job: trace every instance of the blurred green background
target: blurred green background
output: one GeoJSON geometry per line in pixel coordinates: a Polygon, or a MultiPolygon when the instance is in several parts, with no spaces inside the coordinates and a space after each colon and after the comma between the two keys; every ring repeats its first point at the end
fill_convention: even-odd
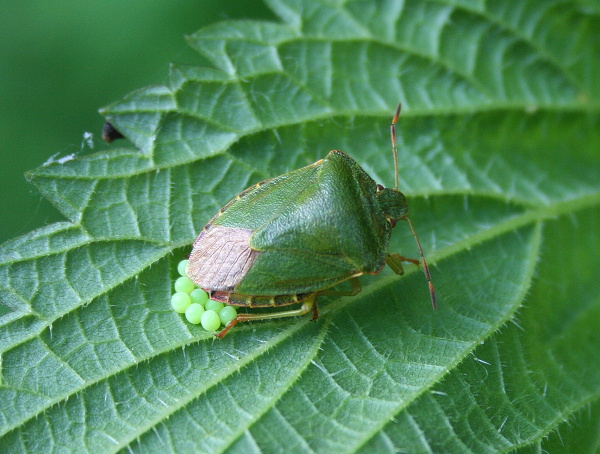
{"type": "Polygon", "coordinates": [[[240,18],[276,19],[261,1],[253,0],[220,1],[208,0],[105,0],[101,1],[79,0],[44,1],[30,0],[15,2],[0,0],[0,145],[1,167],[0,190],[0,243],[34,229],[64,218],[24,179],[24,172],[39,166],[58,153],[57,158],[74,153],[91,153],[90,148],[82,146],[84,132],[94,133],[95,150],[109,147],[101,141],[102,118],[98,113],[98,109],[143,86],[167,83],[169,62],[203,65],[207,62],[187,46],[184,37],[206,24],[222,20],[240,18]]]}

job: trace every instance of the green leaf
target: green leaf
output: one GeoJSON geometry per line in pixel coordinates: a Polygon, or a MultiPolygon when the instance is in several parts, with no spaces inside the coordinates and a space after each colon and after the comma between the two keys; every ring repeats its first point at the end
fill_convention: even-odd
{"type": "MultiPolygon", "coordinates": [[[[0,300],[13,311],[0,319],[1,376],[0,443],[8,452],[46,451],[299,452],[523,452],[596,451],[599,445],[600,281],[600,34],[600,5],[593,1],[346,1],[268,0],[281,22],[226,21],[201,29],[187,39],[214,67],[172,66],[169,85],[142,89],[101,111],[134,146],[44,165],[26,175],[67,219],[0,245],[0,300]],[[393,178],[388,128],[397,101],[404,103],[398,129],[402,191],[408,196],[412,218],[428,258],[439,301],[439,311],[431,311],[425,279],[414,265],[401,278],[388,271],[362,279],[363,291],[355,297],[320,297],[320,320],[314,324],[305,318],[239,325],[220,342],[173,311],[169,303],[177,262],[187,254],[196,235],[219,208],[250,184],[317,161],[333,148],[348,152],[376,181],[391,187],[393,178]]],[[[415,257],[416,249],[407,226],[398,224],[389,250],[415,257]]]]}

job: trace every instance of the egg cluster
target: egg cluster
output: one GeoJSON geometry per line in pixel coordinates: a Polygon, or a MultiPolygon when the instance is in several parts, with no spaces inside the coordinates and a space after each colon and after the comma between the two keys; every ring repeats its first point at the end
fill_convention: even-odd
{"type": "Polygon", "coordinates": [[[216,301],[210,300],[207,293],[203,290],[199,288],[187,277],[186,270],[188,260],[183,260],[178,265],[177,269],[180,276],[174,283],[174,288],[175,292],[172,296],[171,300],[171,304],[174,310],[179,313],[184,314],[187,320],[193,324],[201,324],[206,331],[213,332],[219,329],[221,325],[226,325],[237,317],[237,310],[232,306],[228,306],[216,301]]]}

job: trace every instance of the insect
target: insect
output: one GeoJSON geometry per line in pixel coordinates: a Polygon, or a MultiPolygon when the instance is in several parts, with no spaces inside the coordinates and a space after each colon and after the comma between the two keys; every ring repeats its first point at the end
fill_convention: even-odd
{"type": "Polygon", "coordinates": [[[256,307],[274,307],[301,303],[301,308],[271,313],[241,313],[216,335],[220,339],[239,322],[303,315],[313,310],[313,321],[318,318],[317,298],[321,295],[355,295],[361,291],[359,276],[363,274],[377,274],[388,264],[397,275],[403,274],[402,260],[419,265],[419,261],[388,252],[391,233],[399,220],[406,220],[415,239],[429,288],[434,310],[437,303],[429,271],[419,239],[409,219],[406,198],[398,189],[398,164],[395,126],[402,108],[399,104],[390,126],[395,172],[395,188],[385,188],[373,180],[354,159],[341,151],[333,150],[324,158],[308,166],[256,184],[242,192],[217,212],[195,240],[187,267],[187,276],[210,295],[210,299],[237,306],[256,307]],[[332,286],[348,280],[353,288],[347,291],[333,290],[332,286]]]}

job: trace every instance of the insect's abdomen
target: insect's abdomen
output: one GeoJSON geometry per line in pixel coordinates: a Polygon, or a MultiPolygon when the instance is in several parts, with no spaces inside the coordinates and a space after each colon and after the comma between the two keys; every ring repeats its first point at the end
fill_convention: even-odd
{"type": "Polygon", "coordinates": [[[257,296],[215,291],[209,291],[210,299],[222,302],[226,304],[238,306],[257,307],[268,307],[283,306],[296,303],[300,303],[312,295],[312,293],[295,294],[287,295],[265,296],[257,296]]]}

